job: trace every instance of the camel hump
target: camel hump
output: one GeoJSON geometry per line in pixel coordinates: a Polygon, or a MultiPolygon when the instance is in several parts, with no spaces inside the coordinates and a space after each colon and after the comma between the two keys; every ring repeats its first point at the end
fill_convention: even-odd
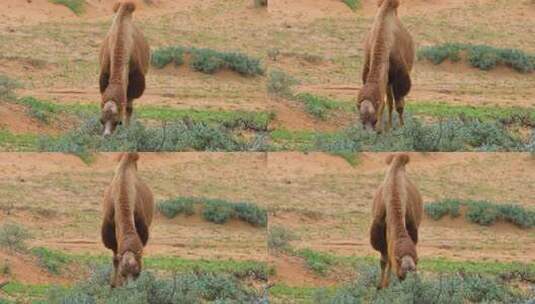
{"type": "Polygon", "coordinates": [[[120,13],[123,15],[130,14],[134,12],[136,8],[136,6],[134,2],[130,1],[119,1],[121,2],[117,2],[114,4],[113,11],[116,13],[120,13]]]}
{"type": "Polygon", "coordinates": [[[380,7],[384,5],[388,8],[396,9],[398,8],[400,4],[400,0],[378,0],[378,7],[380,7]]]}
{"type": "Polygon", "coordinates": [[[386,159],[386,163],[389,165],[391,164],[401,166],[403,166],[409,163],[410,159],[409,155],[405,153],[399,153],[397,154],[393,154],[389,155],[386,159]]]}

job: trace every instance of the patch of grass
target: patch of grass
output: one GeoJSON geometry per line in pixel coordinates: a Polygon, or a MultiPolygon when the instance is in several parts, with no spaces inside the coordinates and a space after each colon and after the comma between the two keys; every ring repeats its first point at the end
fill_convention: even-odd
{"type": "Polygon", "coordinates": [[[208,74],[212,74],[222,69],[226,68],[245,76],[264,75],[264,70],[259,59],[253,58],[238,52],[221,52],[216,50],[205,48],[197,48],[193,47],[189,48],[178,46],[170,46],[157,49],[154,51],[151,60],[152,65],[158,68],[162,68],[173,62],[178,66],[184,63],[184,54],[191,55],[190,65],[193,70],[208,74]]]}
{"type": "Polygon", "coordinates": [[[13,151],[34,151],[37,149],[38,135],[34,134],[14,134],[8,131],[9,130],[0,129],[0,150],[13,151]]]}
{"type": "Polygon", "coordinates": [[[9,260],[6,259],[1,265],[0,263],[0,274],[4,276],[8,276],[11,275],[12,272],[11,267],[9,263],[9,260]]]}
{"type": "Polygon", "coordinates": [[[360,6],[360,0],[343,0],[344,3],[354,11],[358,9],[360,6]]]}
{"type": "Polygon", "coordinates": [[[289,251],[291,247],[290,246],[290,241],[298,239],[296,235],[291,231],[281,226],[271,226],[268,231],[268,249],[271,251],[289,251]]]}
{"type": "Polygon", "coordinates": [[[68,265],[71,261],[69,256],[60,251],[53,250],[42,247],[35,247],[37,248],[32,248],[31,253],[37,257],[41,266],[51,273],[57,275],[62,274],[62,269],[68,265]]]}
{"type": "Polygon", "coordinates": [[[529,54],[517,49],[512,49],[498,48],[486,45],[480,45],[453,43],[447,43],[439,45],[424,47],[418,51],[418,59],[427,59],[435,64],[439,64],[448,59],[454,62],[461,61],[461,52],[466,52],[469,63],[474,67],[484,70],[490,70],[494,68],[499,64],[505,65],[521,73],[527,73],[535,70],[535,55],[529,54]]]}
{"type": "Polygon", "coordinates": [[[41,298],[45,296],[50,289],[50,285],[29,285],[14,281],[9,283],[1,289],[8,295],[26,298],[41,298]]]}
{"type": "MultiPolygon", "coordinates": [[[[310,304],[314,303],[312,300],[314,295],[319,289],[315,287],[299,287],[289,286],[283,283],[277,283],[269,289],[270,297],[279,301],[274,301],[274,303],[310,303],[310,304]]],[[[334,291],[336,287],[332,287],[328,288],[334,291]]]]}
{"type": "Polygon", "coordinates": [[[149,257],[144,259],[145,265],[150,269],[156,269],[175,272],[185,273],[189,272],[221,274],[226,273],[231,274],[240,279],[247,278],[252,278],[256,280],[261,280],[266,281],[271,271],[266,263],[254,261],[217,260],[191,260],[174,257],[149,257]]]}
{"type": "Polygon", "coordinates": [[[208,221],[218,224],[223,224],[232,218],[235,218],[246,222],[254,226],[263,227],[267,227],[267,211],[251,203],[243,202],[231,202],[219,199],[194,198],[186,197],[179,197],[174,199],[164,201],[158,204],[158,208],[167,218],[173,218],[179,214],[191,215],[195,213],[195,205],[198,205],[202,210],[202,217],[208,221]]]}
{"type": "Polygon", "coordinates": [[[268,75],[267,88],[268,93],[271,95],[284,98],[288,98],[294,95],[292,87],[300,83],[293,77],[280,70],[271,70],[268,75]]]}
{"type": "Polygon", "coordinates": [[[60,5],[63,5],[67,7],[73,12],[77,15],[80,15],[84,13],[85,9],[85,1],[83,0],[48,0],[52,3],[60,5]]]}
{"type": "Polygon", "coordinates": [[[328,118],[328,115],[331,110],[335,110],[341,107],[340,103],[331,99],[307,93],[302,93],[295,96],[296,100],[303,103],[307,112],[312,115],[320,119],[324,120],[328,118]]]}
{"type": "Polygon", "coordinates": [[[316,251],[306,248],[308,249],[304,249],[296,251],[295,254],[300,257],[304,258],[306,263],[307,267],[317,274],[323,276],[327,273],[331,266],[333,266],[336,262],[336,258],[330,254],[316,251]]]}
{"type": "Polygon", "coordinates": [[[55,106],[55,104],[47,102],[43,102],[33,97],[26,97],[18,99],[17,103],[24,105],[27,109],[28,115],[44,123],[49,123],[53,116],[59,112],[59,107],[55,106]]]}
{"type": "Polygon", "coordinates": [[[530,228],[535,227],[535,211],[527,209],[519,205],[509,204],[498,204],[487,201],[459,200],[448,199],[442,201],[434,202],[425,206],[425,212],[433,219],[437,220],[448,214],[455,218],[460,215],[459,209],[460,205],[466,207],[466,219],[477,224],[487,226],[494,224],[498,220],[509,222],[521,228],[530,228]]]}
{"type": "Polygon", "coordinates": [[[178,274],[172,277],[164,278],[157,277],[150,272],[144,271],[137,280],[123,287],[110,290],[108,283],[111,268],[96,269],[88,281],[79,283],[72,288],[57,288],[48,293],[47,303],[120,303],[139,304],[176,303],[253,303],[261,297],[260,292],[231,275],[206,273],[194,273],[178,274]]]}
{"type": "Polygon", "coordinates": [[[31,235],[25,227],[16,223],[7,222],[0,226],[0,245],[5,248],[12,251],[26,251],[27,247],[25,242],[33,237],[31,235]]]}
{"type": "Polygon", "coordinates": [[[466,119],[477,119],[482,121],[499,120],[506,124],[511,124],[516,122],[524,126],[535,126],[535,108],[507,107],[485,106],[453,105],[441,102],[408,102],[406,108],[412,115],[419,115],[430,116],[434,118],[451,118],[462,117],[466,119]]]}

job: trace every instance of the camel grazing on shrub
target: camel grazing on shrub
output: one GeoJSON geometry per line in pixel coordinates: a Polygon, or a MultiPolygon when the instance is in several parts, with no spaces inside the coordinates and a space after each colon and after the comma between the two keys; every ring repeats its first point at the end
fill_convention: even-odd
{"type": "Polygon", "coordinates": [[[136,7],[132,1],[117,2],[114,7],[115,17],[110,30],[105,38],[100,51],[100,91],[102,95],[101,106],[101,122],[104,128],[103,135],[107,136],[113,133],[117,126],[123,122],[128,126],[133,110],[133,100],[142,96],[145,89],[145,76],[149,69],[150,49],[141,31],[132,23],[132,14],[136,7]]]}
{"type": "Polygon", "coordinates": [[[421,222],[423,210],[421,195],[416,187],[408,178],[404,169],[410,157],[406,154],[395,154],[387,157],[386,162],[389,166],[384,181],[375,194],[372,211],[373,217],[370,233],[371,244],[373,248],[381,253],[381,281],[378,288],[388,287],[391,268],[402,281],[408,272],[416,271],[417,258],[416,246],[418,239],[418,229],[421,222]]]}
{"type": "Polygon", "coordinates": [[[385,95],[387,99],[388,114],[387,131],[392,127],[392,115],[394,103],[399,116],[400,124],[403,125],[404,99],[411,89],[411,80],[410,76],[415,56],[414,44],[410,34],[400,21],[397,10],[401,1],[397,0],[378,0],[379,8],[371,30],[365,41],[364,48],[364,65],[362,74],[363,86],[357,99],[361,122],[365,129],[383,131],[383,113],[385,105],[385,95]]]}
{"type": "Polygon", "coordinates": [[[112,287],[121,286],[129,280],[137,278],[141,272],[143,249],[148,242],[150,225],[153,217],[154,205],[152,192],[145,183],[137,177],[137,161],[139,157],[137,153],[122,153],[113,179],[105,193],[103,204],[104,216],[101,229],[102,240],[106,248],[113,250],[113,263],[114,269],[111,283],[112,287]]]}

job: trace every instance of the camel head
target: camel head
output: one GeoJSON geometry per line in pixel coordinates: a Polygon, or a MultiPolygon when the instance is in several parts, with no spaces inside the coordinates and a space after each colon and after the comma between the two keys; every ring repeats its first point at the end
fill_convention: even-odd
{"type": "Polygon", "coordinates": [[[119,109],[116,102],[110,100],[105,102],[102,106],[101,111],[101,116],[100,121],[103,127],[103,136],[108,136],[112,134],[115,130],[117,126],[122,124],[120,113],[119,109]]]}
{"type": "Polygon", "coordinates": [[[401,280],[405,280],[407,273],[416,271],[416,262],[412,256],[410,255],[406,255],[395,261],[397,262],[396,273],[397,277],[401,280]]]}
{"type": "Polygon", "coordinates": [[[138,278],[141,272],[142,264],[141,255],[136,254],[131,251],[126,251],[121,257],[120,255],[117,268],[117,273],[114,286],[119,287],[125,284],[138,278]]]}
{"type": "Polygon", "coordinates": [[[360,119],[362,123],[365,130],[369,130],[371,131],[375,130],[376,125],[377,123],[377,119],[376,110],[373,104],[370,100],[364,100],[359,104],[360,119]]]}

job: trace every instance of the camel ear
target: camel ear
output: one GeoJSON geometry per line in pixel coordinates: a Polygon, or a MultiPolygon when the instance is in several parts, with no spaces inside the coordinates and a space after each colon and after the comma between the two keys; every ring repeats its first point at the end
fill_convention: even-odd
{"type": "Polygon", "coordinates": [[[389,154],[385,160],[386,164],[389,165],[390,165],[392,161],[394,158],[395,154],[390,154],[390,156],[389,154]]]}

